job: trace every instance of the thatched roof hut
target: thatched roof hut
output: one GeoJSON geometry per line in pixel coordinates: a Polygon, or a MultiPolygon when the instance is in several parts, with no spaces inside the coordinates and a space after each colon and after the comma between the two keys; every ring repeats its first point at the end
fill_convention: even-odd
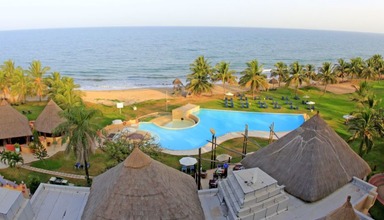
{"type": "Polygon", "coordinates": [[[360,218],[356,213],[350,201],[351,197],[349,195],[347,199],[347,200],[342,206],[330,213],[326,216],[322,218],[318,219],[319,220],[360,220],[360,218]]]}
{"type": "Polygon", "coordinates": [[[183,86],[183,85],[182,81],[178,78],[177,78],[171,83],[175,86],[173,87],[178,87],[183,86]]]}
{"type": "Polygon", "coordinates": [[[94,179],[82,219],[90,219],[94,220],[109,219],[204,219],[203,211],[197,193],[197,187],[192,177],[152,159],[137,148],[135,148],[128,158],[117,166],[98,176],[94,179]]]}
{"type": "Polygon", "coordinates": [[[286,192],[305,201],[312,202],[322,199],[332,193],[352,180],[353,176],[360,178],[366,177],[371,171],[369,165],[353,151],[347,143],[330,128],[322,118],[317,114],[304,123],[300,127],[281,138],[275,142],[246,157],[241,163],[247,168],[258,167],[277,180],[279,184],[285,185],[286,192]]]}
{"type": "Polygon", "coordinates": [[[32,134],[27,117],[23,115],[9,105],[7,101],[3,100],[0,104],[0,139],[5,139],[31,136],[32,134]]]}
{"type": "Polygon", "coordinates": [[[63,111],[55,102],[51,99],[36,120],[34,124],[34,128],[39,132],[51,134],[53,133],[53,131],[57,126],[65,121],[64,119],[60,117],[59,113],[63,111]]]}

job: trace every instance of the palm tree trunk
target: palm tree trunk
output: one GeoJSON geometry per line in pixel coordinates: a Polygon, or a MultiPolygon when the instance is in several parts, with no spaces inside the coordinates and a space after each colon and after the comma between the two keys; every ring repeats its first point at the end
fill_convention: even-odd
{"type": "Polygon", "coordinates": [[[84,161],[84,165],[85,173],[88,187],[89,186],[91,186],[91,181],[89,176],[88,165],[85,152],[83,154],[84,161]]]}
{"type": "Polygon", "coordinates": [[[361,141],[359,148],[359,156],[362,157],[363,155],[363,151],[364,141],[364,137],[361,141]]]}
{"type": "Polygon", "coordinates": [[[323,96],[325,94],[327,86],[327,85],[326,83],[323,91],[323,96]]]}

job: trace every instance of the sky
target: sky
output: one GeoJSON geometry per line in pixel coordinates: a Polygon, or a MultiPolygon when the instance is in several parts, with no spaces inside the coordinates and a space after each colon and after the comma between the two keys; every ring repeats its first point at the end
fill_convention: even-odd
{"type": "Polygon", "coordinates": [[[384,0],[379,0],[0,0],[0,30],[38,29],[53,28],[84,27],[135,26],[203,26],[236,27],[289,28],[302,29],[332,30],[366,32],[384,33],[384,0]]]}

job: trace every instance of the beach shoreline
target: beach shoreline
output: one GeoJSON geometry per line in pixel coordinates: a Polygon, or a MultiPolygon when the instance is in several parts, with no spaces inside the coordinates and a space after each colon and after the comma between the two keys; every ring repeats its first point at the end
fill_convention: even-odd
{"type": "MultiPolygon", "coordinates": [[[[110,106],[114,105],[118,102],[122,102],[126,105],[131,105],[133,104],[151,100],[169,99],[173,99],[179,96],[173,96],[173,87],[154,87],[152,88],[139,88],[116,90],[82,90],[84,96],[82,97],[84,101],[97,104],[101,104],[110,106]]],[[[353,93],[355,90],[352,85],[357,83],[346,82],[341,83],[329,85],[327,87],[327,91],[336,94],[342,94],[353,93]]],[[[232,86],[226,85],[226,89],[225,91],[229,91],[233,93],[241,92],[245,92],[247,90],[236,86],[232,86]]],[[[216,84],[213,89],[212,94],[224,94],[224,89],[221,84],[216,84]]],[[[317,85],[318,89],[322,89],[325,87],[321,85],[317,85]]]]}

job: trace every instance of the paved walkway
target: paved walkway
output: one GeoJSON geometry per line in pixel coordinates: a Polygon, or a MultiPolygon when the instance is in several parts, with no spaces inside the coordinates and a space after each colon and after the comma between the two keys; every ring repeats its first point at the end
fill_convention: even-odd
{"type": "MultiPolygon", "coordinates": [[[[79,175],[67,173],[65,173],[54,171],[47,170],[39,168],[28,166],[30,165],[23,165],[20,167],[31,171],[43,173],[48,174],[54,176],[64,177],[68,178],[77,179],[85,179],[85,175],[79,175]]],[[[91,175],[90,178],[92,178],[91,175]]]]}

